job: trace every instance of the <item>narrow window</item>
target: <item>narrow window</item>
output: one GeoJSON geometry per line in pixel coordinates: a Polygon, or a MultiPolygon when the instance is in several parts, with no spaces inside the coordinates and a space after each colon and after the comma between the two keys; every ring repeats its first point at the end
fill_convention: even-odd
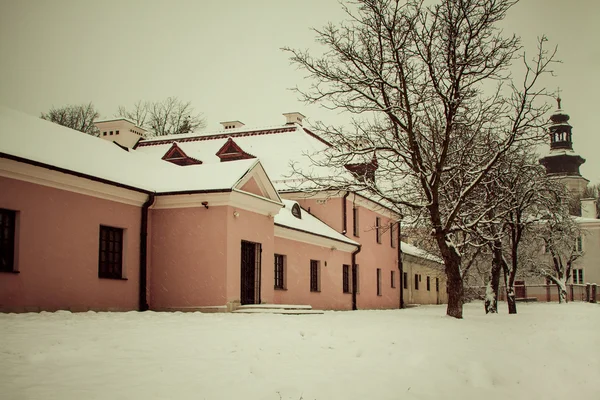
{"type": "Polygon", "coordinates": [[[395,245],[394,224],[390,222],[389,226],[390,236],[390,244],[392,248],[393,248],[397,247],[395,245]]]}
{"type": "Polygon", "coordinates": [[[579,283],[582,284],[584,283],[583,270],[584,269],[579,269],[579,283]]]}
{"type": "Polygon", "coordinates": [[[99,270],[98,274],[99,278],[122,279],[123,237],[123,229],[105,226],[100,226],[99,251],[99,270]]]}
{"type": "Polygon", "coordinates": [[[396,288],[395,279],[395,272],[393,269],[391,272],[391,288],[396,288]]]}
{"type": "Polygon", "coordinates": [[[118,135],[119,135],[119,130],[116,130],[115,134],[118,135]]]}
{"type": "Polygon", "coordinates": [[[377,268],[376,272],[377,274],[376,279],[377,277],[377,295],[380,296],[382,295],[381,278],[382,277],[380,268],[377,268]]]}
{"type": "Polygon", "coordinates": [[[577,244],[576,242],[577,247],[577,251],[579,252],[582,252],[582,238],[580,235],[577,239],[577,244]]]}
{"type": "Polygon", "coordinates": [[[430,278],[428,275],[426,278],[426,290],[429,291],[430,291],[430,278]]]}
{"type": "Polygon", "coordinates": [[[359,210],[357,207],[353,207],[353,234],[355,237],[359,237],[359,210]]]}
{"type": "Polygon", "coordinates": [[[109,135],[113,135],[113,131],[110,131],[109,135]]]}
{"type": "Polygon", "coordinates": [[[436,292],[439,292],[439,278],[436,277],[436,292]]]}
{"type": "Polygon", "coordinates": [[[403,287],[404,289],[408,289],[408,276],[407,272],[403,272],[403,287]]]}
{"type": "Polygon", "coordinates": [[[105,130],[103,133],[103,136],[106,136],[107,134],[107,133],[105,130]]]}
{"type": "Polygon", "coordinates": [[[285,259],[285,255],[275,254],[274,257],[274,288],[281,290],[285,289],[284,271],[285,259]]]}
{"type": "Polygon", "coordinates": [[[380,217],[376,217],[376,239],[377,243],[381,244],[381,224],[380,217]]]}
{"type": "Polygon", "coordinates": [[[15,270],[14,260],[15,244],[16,211],[4,209],[0,209],[0,272],[14,272],[15,270]]]}
{"type": "Polygon", "coordinates": [[[350,266],[348,265],[343,265],[343,293],[350,293],[350,266]]]}
{"type": "Polygon", "coordinates": [[[419,288],[419,275],[417,274],[415,274],[415,290],[418,290],[419,288]]]}
{"type": "Polygon", "coordinates": [[[320,279],[319,262],[320,261],[312,260],[310,262],[310,291],[313,292],[318,292],[320,291],[320,287],[319,283],[320,279]]]}

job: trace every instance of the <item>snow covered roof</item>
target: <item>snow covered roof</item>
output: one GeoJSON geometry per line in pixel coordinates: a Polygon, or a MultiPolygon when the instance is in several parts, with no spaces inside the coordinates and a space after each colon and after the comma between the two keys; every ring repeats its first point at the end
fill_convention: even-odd
{"type": "Polygon", "coordinates": [[[76,131],[51,122],[0,106],[0,155],[19,160],[26,160],[63,171],[100,179],[109,183],[113,183],[144,191],[161,193],[185,191],[214,191],[233,188],[242,177],[259,163],[257,159],[235,161],[208,166],[198,165],[181,167],[135,150],[126,150],[112,142],[76,131]]]}
{"type": "Polygon", "coordinates": [[[245,127],[230,129],[209,133],[194,133],[151,138],[142,140],[135,150],[160,159],[171,146],[173,142],[177,142],[178,146],[184,150],[188,156],[201,160],[205,164],[219,164],[221,160],[216,154],[230,138],[245,152],[257,157],[278,189],[286,189],[292,173],[291,163],[295,163],[299,167],[307,170],[312,168],[312,163],[308,155],[317,153],[327,148],[327,144],[308,130],[297,124],[288,124],[264,128],[251,128],[245,127]]]}
{"type": "Polygon", "coordinates": [[[308,212],[302,209],[301,212],[301,218],[295,217],[292,213],[293,206],[298,204],[296,201],[283,199],[284,206],[274,218],[275,224],[296,230],[332,239],[338,241],[358,246],[358,242],[352,240],[338,232],[308,212]]]}
{"type": "Polygon", "coordinates": [[[429,253],[428,252],[408,243],[401,242],[401,251],[405,254],[424,259],[438,263],[443,264],[443,260],[436,256],[429,253]]]}

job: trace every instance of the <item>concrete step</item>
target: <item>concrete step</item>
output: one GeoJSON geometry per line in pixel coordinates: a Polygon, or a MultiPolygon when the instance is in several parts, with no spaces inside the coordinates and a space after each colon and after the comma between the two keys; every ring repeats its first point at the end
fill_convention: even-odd
{"type": "Polygon", "coordinates": [[[324,311],[319,310],[305,309],[296,309],[292,310],[286,309],[274,309],[264,308],[262,309],[238,309],[232,312],[234,313],[245,314],[273,314],[296,315],[307,315],[324,314],[324,311]]]}
{"type": "Polygon", "coordinates": [[[299,305],[277,304],[249,304],[247,305],[243,305],[233,312],[238,313],[249,313],[247,314],[256,313],[283,314],[294,315],[317,314],[323,314],[324,312],[320,310],[313,310],[311,305],[299,305]]]}
{"type": "Polygon", "coordinates": [[[263,310],[267,309],[282,310],[311,310],[313,306],[307,305],[298,305],[276,304],[249,304],[245,305],[238,306],[238,310],[243,309],[254,309],[263,310]]]}

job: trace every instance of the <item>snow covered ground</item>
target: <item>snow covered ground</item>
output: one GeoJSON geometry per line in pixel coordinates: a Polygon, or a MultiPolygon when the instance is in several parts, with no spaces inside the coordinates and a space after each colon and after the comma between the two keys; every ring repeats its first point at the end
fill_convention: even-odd
{"type": "Polygon", "coordinates": [[[72,314],[68,312],[0,315],[0,399],[22,399],[285,399],[323,400],[342,399],[542,399],[600,398],[600,305],[580,303],[559,304],[519,304],[519,315],[506,315],[506,305],[501,303],[501,315],[484,316],[481,303],[466,305],[464,321],[444,317],[444,306],[424,306],[407,310],[339,312],[303,316],[243,314],[157,313],[91,313],[72,314]]]}

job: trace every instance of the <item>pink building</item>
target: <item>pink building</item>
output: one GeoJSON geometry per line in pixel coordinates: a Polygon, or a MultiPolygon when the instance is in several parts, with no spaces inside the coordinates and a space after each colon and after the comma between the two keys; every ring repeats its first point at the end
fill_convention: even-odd
{"type": "Polygon", "coordinates": [[[354,193],[321,193],[309,196],[291,189],[289,162],[308,163],[306,152],[320,151],[328,144],[303,127],[301,113],[286,114],[285,125],[251,130],[238,121],[223,123],[224,129],[213,134],[191,134],[143,139],[145,132],[127,120],[99,121],[100,139],[17,112],[0,107],[0,311],[13,312],[48,310],[179,310],[232,311],[245,304],[276,304],[309,305],[317,309],[399,308],[401,295],[406,303],[441,303],[447,298],[440,260],[421,250],[398,241],[398,216],[382,205],[354,193]]]}

